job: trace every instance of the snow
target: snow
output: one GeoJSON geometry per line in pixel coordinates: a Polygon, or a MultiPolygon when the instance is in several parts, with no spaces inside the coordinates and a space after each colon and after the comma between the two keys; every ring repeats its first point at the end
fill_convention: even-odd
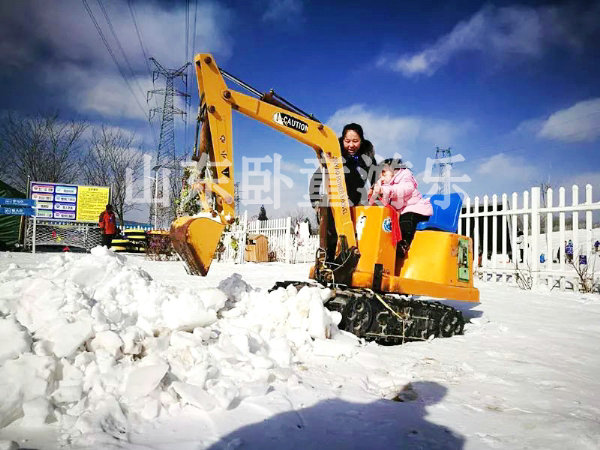
{"type": "Polygon", "coordinates": [[[89,254],[0,254],[0,449],[22,447],[48,449],[88,446],[92,448],[293,448],[600,448],[600,360],[596,346],[600,335],[600,295],[550,291],[524,291],[502,284],[480,283],[482,304],[450,302],[470,319],[462,336],[390,347],[363,342],[337,329],[340,316],[322,307],[331,294],[328,290],[288,288],[266,293],[275,281],[307,279],[309,265],[213,263],[207,278],[188,276],[179,261],[146,261],[142,257],[118,255],[98,247],[89,254]]]}

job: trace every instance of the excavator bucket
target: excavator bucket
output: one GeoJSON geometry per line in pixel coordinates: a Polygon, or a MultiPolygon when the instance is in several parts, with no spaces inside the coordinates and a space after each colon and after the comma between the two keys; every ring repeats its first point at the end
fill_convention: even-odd
{"type": "Polygon", "coordinates": [[[219,243],[225,224],[221,223],[218,217],[180,217],[173,222],[171,226],[170,234],[172,245],[180,256],[184,259],[189,273],[193,275],[199,275],[204,276],[207,274],[215,252],[219,243]]]}

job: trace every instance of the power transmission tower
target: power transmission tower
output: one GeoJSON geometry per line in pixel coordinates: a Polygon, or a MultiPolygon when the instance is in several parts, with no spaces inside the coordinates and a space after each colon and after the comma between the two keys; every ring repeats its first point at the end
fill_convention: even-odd
{"type": "Polygon", "coordinates": [[[237,218],[240,214],[240,183],[235,181],[234,186],[234,200],[235,214],[237,218]]]}
{"type": "Polygon", "coordinates": [[[439,180],[442,182],[438,186],[438,194],[450,195],[450,182],[452,162],[451,161],[451,148],[443,149],[436,147],[436,159],[438,163],[439,167],[439,180]]]}
{"type": "MultiPolygon", "coordinates": [[[[156,198],[152,203],[150,211],[150,219],[154,213],[153,208],[157,207],[161,222],[162,226],[168,225],[176,215],[176,204],[175,199],[180,195],[182,179],[182,170],[175,147],[174,115],[185,117],[186,112],[174,105],[174,96],[185,97],[186,104],[190,96],[182,91],[175,89],[174,85],[175,79],[181,78],[187,92],[187,77],[186,70],[190,62],[177,69],[165,69],[155,58],[151,57],[150,61],[156,66],[152,73],[153,83],[161,76],[166,80],[165,89],[154,89],[147,92],[147,102],[153,94],[159,94],[164,96],[163,107],[150,108],[150,120],[157,113],[162,114],[159,142],[154,170],[168,169],[171,175],[169,180],[170,192],[165,193],[154,187],[154,194],[163,200],[163,205],[166,198],[170,200],[168,206],[158,207],[156,198]]],[[[164,185],[155,174],[155,181],[159,187],[164,185]]]]}

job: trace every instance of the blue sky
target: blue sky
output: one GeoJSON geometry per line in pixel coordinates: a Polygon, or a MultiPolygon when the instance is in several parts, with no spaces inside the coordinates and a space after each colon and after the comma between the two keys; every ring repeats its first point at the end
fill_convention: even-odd
{"type": "MultiPolygon", "coordinates": [[[[340,132],[344,122],[359,121],[381,158],[401,153],[421,180],[427,157],[434,157],[436,146],[448,147],[465,158],[453,168],[457,175],[468,175],[472,181],[456,183],[471,196],[518,191],[546,181],[554,186],[590,183],[600,189],[600,22],[600,2],[442,2],[424,1],[316,2],[296,0],[271,0],[204,2],[184,2],[102,1],[132,69],[128,70],[97,1],[87,1],[123,69],[136,97],[128,88],[102,42],[82,2],[74,0],[40,4],[27,1],[0,4],[0,109],[26,113],[58,108],[63,116],[87,121],[92,125],[107,124],[136,133],[141,151],[154,153],[155,142],[145,117],[147,113],[144,92],[153,86],[131,16],[133,10],[146,53],[172,69],[186,62],[186,17],[189,17],[188,56],[194,51],[213,53],[219,65],[260,90],[274,90],[340,132]],[[196,37],[192,32],[196,17],[196,37]]],[[[242,181],[242,157],[261,157],[278,153],[282,158],[282,172],[293,185],[283,185],[279,209],[265,201],[270,217],[294,211],[307,189],[309,165],[303,159],[313,157],[311,149],[237,114],[234,118],[236,180],[242,181]]],[[[195,79],[190,77],[192,100],[186,137],[182,120],[177,122],[176,146],[181,153],[193,144],[193,115],[197,102],[195,79]]],[[[420,189],[426,193],[432,185],[421,182],[420,189]]],[[[260,205],[246,205],[252,215],[260,205]]],[[[159,123],[153,125],[157,137],[159,123]]],[[[273,171],[273,163],[263,166],[273,171]]]]}

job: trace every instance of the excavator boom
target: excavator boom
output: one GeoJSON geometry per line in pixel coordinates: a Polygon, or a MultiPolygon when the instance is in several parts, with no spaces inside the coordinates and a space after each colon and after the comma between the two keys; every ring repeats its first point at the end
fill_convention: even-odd
{"type": "Polygon", "coordinates": [[[198,122],[202,125],[199,142],[195,149],[194,158],[202,166],[204,178],[191,187],[200,196],[203,212],[197,216],[177,218],[171,228],[171,239],[176,250],[184,259],[191,274],[206,275],[225,226],[234,221],[234,179],[232,133],[232,109],[237,111],[313,148],[325,167],[326,173],[331,174],[326,185],[327,193],[339,239],[349,255],[356,251],[356,239],[345,184],[343,162],[337,137],[333,130],[312,118],[293,110],[284,102],[277,100],[273,93],[263,94],[258,98],[227,88],[223,75],[232,76],[219,69],[211,54],[199,54],[194,58],[200,102],[198,122]]]}

